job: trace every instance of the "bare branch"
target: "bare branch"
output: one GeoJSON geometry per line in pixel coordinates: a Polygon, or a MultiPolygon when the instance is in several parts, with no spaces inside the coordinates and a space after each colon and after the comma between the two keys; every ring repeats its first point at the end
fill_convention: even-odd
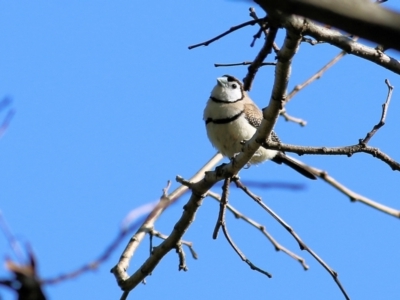
{"type": "MultiPolygon", "coordinates": [[[[259,19],[256,13],[254,8],[252,7],[249,8],[250,14],[249,14],[254,20],[258,20],[259,19]]],[[[260,27],[260,31],[261,29],[264,33],[265,37],[269,36],[268,35],[268,29],[267,27],[262,24],[264,23],[259,23],[260,27]]],[[[275,53],[278,53],[280,49],[274,41],[273,45],[273,49],[275,53]]]]}
{"type": "Polygon", "coordinates": [[[184,211],[181,217],[175,225],[169,237],[157,247],[156,246],[152,254],[133,275],[129,277],[125,276],[127,270],[118,265],[111,271],[119,278],[118,283],[125,292],[121,298],[126,298],[127,294],[141,282],[157,265],[166,254],[175,247],[186,231],[189,225],[193,222],[195,215],[205,196],[207,191],[218,181],[237,174],[240,169],[244,167],[260,146],[260,141],[265,141],[270,134],[275,124],[284,99],[284,95],[286,90],[291,66],[291,61],[300,43],[301,37],[299,32],[288,32],[283,47],[279,54],[273,91],[268,107],[263,112],[263,119],[255,134],[243,147],[243,151],[233,159],[230,163],[220,166],[213,172],[207,172],[202,180],[197,179],[189,181],[185,181],[182,177],[177,176],[177,180],[182,183],[187,183],[190,187],[192,191],[191,197],[184,207],[184,211]]]}
{"type": "MultiPolygon", "coordinates": [[[[127,268],[128,270],[130,260],[136,251],[139,245],[144,238],[149,229],[154,228],[154,224],[166,207],[165,205],[161,205],[155,208],[157,209],[145,221],[132,237],[129,242],[121,256],[119,261],[116,266],[113,267],[111,271],[116,278],[117,282],[121,285],[129,276],[127,273],[127,268]]],[[[216,153],[190,180],[197,181],[204,177],[205,172],[209,170],[215,166],[223,157],[220,153],[216,153]]],[[[189,189],[185,186],[180,186],[166,197],[163,199],[167,203],[171,203],[177,199],[185,193],[189,189]]]]}
{"type": "MultiPolygon", "coordinates": [[[[198,259],[198,255],[197,254],[193,248],[193,244],[194,243],[182,240],[179,243],[188,247],[194,259],[198,259]]],[[[168,237],[168,236],[161,233],[160,232],[153,229],[149,232],[150,237],[151,236],[155,236],[163,240],[167,239],[168,237]]],[[[153,249],[152,247],[151,249],[153,249]]]]}
{"type": "Polygon", "coordinates": [[[371,147],[367,145],[357,144],[348,146],[338,147],[316,147],[302,146],[292,145],[280,143],[274,143],[270,141],[266,141],[265,145],[268,149],[272,149],[295,153],[299,155],[306,155],[304,154],[313,155],[344,155],[349,157],[356,153],[366,153],[371,155],[379,159],[384,162],[388,165],[395,171],[400,171],[400,164],[383,152],[377,148],[371,147]]]}
{"type": "MultiPolygon", "coordinates": [[[[237,219],[241,219],[259,230],[260,230],[261,233],[265,235],[267,239],[271,242],[274,247],[276,251],[281,251],[299,262],[302,266],[304,270],[308,270],[308,266],[303,258],[297,255],[280,244],[273,238],[271,234],[267,232],[265,226],[264,226],[239,212],[236,208],[229,204],[228,205],[227,203],[226,208],[233,213],[233,214],[237,219]]],[[[211,191],[208,191],[207,195],[213,198],[218,201],[221,201],[221,197],[217,194],[211,191]]]]}
{"type": "Polygon", "coordinates": [[[286,109],[282,109],[280,113],[280,117],[281,116],[286,120],[284,121],[289,121],[295,123],[296,123],[303,127],[306,126],[307,123],[308,122],[302,119],[291,116],[287,113],[286,109]]]}
{"type": "Polygon", "coordinates": [[[368,143],[369,141],[373,136],[381,127],[385,125],[385,123],[387,112],[391,98],[392,94],[394,88],[386,78],[385,82],[388,88],[388,93],[387,98],[385,102],[382,106],[382,114],[379,123],[374,126],[373,128],[366,136],[363,140],[360,140],[360,143],[364,144],[364,145],[368,143]]]}
{"type": "Polygon", "coordinates": [[[257,72],[261,65],[264,61],[269,53],[271,53],[272,48],[275,40],[278,29],[278,28],[274,27],[270,27],[269,31],[264,44],[260,51],[256,57],[253,62],[248,68],[248,72],[246,76],[243,80],[243,87],[245,91],[249,91],[251,88],[251,86],[257,72]]]}
{"type": "Polygon", "coordinates": [[[342,51],[337,55],[323,67],[316,73],[304,82],[301,84],[295,86],[292,91],[288,94],[286,99],[286,103],[290,101],[298,92],[313,82],[318,79],[320,79],[324,72],[326,71],[340,60],[340,59],[346,55],[346,51],[342,51]]]}
{"type": "Polygon", "coordinates": [[[223,188],[222,186],[222,191],[223,191],[220,203],[220,208],[218,217],[214,230],[213,235],[213,239],[217,239],[220,227],[224,225],[223,223],[225,219],[225,212],[226,206],[228,202],[229,189],[229,185],[231,181],[231,180],[230,176],[224,180],[223,188]]]}
{"type": "Polygon", "coordinates": [[[243,261],[248,264],[251,269],[259,272],[265,275],[271,279],[272,275],[256,266],[248,259],[246,257],[237,246],[233,241],[228,232],[226,227],[225,214],[226,207],[228,203],[229,185],[231,181],[230,176],[224,180],[224,183],[222,189],[223,191],[220,202],[220,209],[218,218],[217,223],[215,227],[213,235],[213,239],[216,239],[218,234],[219,229],[221,226],[224,235],[230,245],[243,261]]]}
{"type": "Polygon", "coordinates": [[[242,28],[250,25],[252,26],[256,24],[261,22],[265,22],[265,20],[264,19],[260,19],[258,20],[251,20],[238,25],[232,27],[228,30],[221,34],[211,39],[201,43],[189,46],[188,48],[189,50],[202,46],[207,46],[212,43],[229,34],[242,28]]]}
{"type": "Polygon", "coordinates": [[[318,263],[326,269],[333,278],[336,283],[342,292],[346,299],[350,299],[340,282],[338,278],[338,274],[326,263],[310,248],[305,244],[294,230],[280,217],[271,209],[267,205],[263,203],[260,197],[254,194],[237,179],[234,181],[237,187],[241,189],[254,200],[266,211],[286,229],[294,238],[298,242],[300,249],[306,251],[318,261],[318,263]]]}

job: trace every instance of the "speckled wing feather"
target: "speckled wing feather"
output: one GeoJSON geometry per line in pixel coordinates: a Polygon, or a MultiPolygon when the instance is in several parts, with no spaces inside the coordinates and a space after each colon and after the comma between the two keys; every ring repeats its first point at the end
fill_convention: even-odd
{"type": "MultiPolygon", "coordinates": [[[[292,168],[304,176],[311,179],[316,179],[316,176],[312,172],[312,171],[305,167],[299,164],[290,158],[291,157],[286,156],[284,152],[278,151],[277,155],[271,160],[276,163],[281,164],[283,163],[288,166],[292,168]]],[[[244,106],[245,117],[248,122],[254,127],[258,128],[261,124],[263,117],[262,111],[253,103],[245,103],[244,106]]],[[[274,142],[280,143],[280,140],[273,130],[270,135],[270,139],[274,142]]]]}
{"type": "MultiPolygon", "coordinates": [[[[245,117],[251,126],[258,128],[261,124],[263,117],[262,111],[253,103],[245,103],[244,106],[245,117]]],[[[274,131],[272,131],[270,137],[271,141],[279,143],[281,141],[280,140],[274,131]]]]}

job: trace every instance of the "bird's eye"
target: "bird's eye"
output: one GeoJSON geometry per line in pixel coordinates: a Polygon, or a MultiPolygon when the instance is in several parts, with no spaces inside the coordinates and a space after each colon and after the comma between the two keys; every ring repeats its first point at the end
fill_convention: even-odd
{"type": "Polygon", "coordinates": [[[237,87],[236,83],[235,85],[234,83],[232,86],[233,89],[236,89],[237,87]]]}

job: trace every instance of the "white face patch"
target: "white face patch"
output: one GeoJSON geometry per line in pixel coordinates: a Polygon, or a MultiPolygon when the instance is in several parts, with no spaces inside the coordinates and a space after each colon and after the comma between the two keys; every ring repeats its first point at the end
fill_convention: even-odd
{"type": "Polygon", "coordinates": [[[219,100],[229,102],[234,102],[242,98],[242,93],[240,85],[237,82],[233,81],[227,81],[222,85],[219,83],[215,86],[211,93],[211,96],[219,100]]]}

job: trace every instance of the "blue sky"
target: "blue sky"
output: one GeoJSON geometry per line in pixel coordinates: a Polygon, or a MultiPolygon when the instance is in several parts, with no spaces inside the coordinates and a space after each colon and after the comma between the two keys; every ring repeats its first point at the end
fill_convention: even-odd
{"type": "MultiPolygon", "coordinates": [[[[47,278],[72,270],[99,255],[117,233],[122,220],[130,210],[157,199],[168,179],[174,180],[177,173],[189,179],[215,152],[206,137],[202,114],[207,99],[217,76],[228,73],[243,79],[247,71],[246,67],[214,68],[213,63],[229,63],[253,60],[263,42],[258,40],[254,49],[249,46],[258,27],[248,27],[208,46],[188,51],[188,46],[208,39],[235,25],[248,20],[248,2],[206,1],[164,1],[151,5],[143,1],[82,1],[54,2],[40,1],[0,2],[0,96],[10,96],[16,113],[6,133],[0,140],[0,208],[18,238],[31,244],[38,259],[40,276],[47,278]]],[[[263,224],[278,241],[305,258],[311,269],[305,272],[299,264],[282,253],[277,253],[265,238],[248,225],[229,216],[227,222],[232,237],[250,260],[274,275],[271,280],[251,270],[237,256],[221,235],[217,241],[211,239],[219,207],[213,199],[206,199],[185,239],[193,242],[200,259],[195,261],[187,254],[188,272],[179,272],[176,253],[169,253],[143,285],[134,290],[130,298],[153,299],[161,295],[166,299],[240,299],[341,299],[342,295],[328,273],[306,253],[302,253],[289,234],[247,197],[232,187],[230,203],[252,218],[263,224]]],[[[304,184],[302,191],[274,190],[253,190],[295,229],[305,242],[339,273],[340,279],[352,299],[399,299],[399,220],[358,203],[354,203],[321,180],[311,182],[284,166],[268,163],[242,171],[242,180],[304,184]]],[[[400,81],[397,75],[357,57],[347,56],[317,81],[299,93],[286,108],[290,114],[308,120],[305,128],[280,119],[275,129],[285,143],[320,146],[342,146],[356,143],[378,122],[387,91],[384,81],[387,77],[395,88],[385,125],[369,142],[399,161],[398,151],[400,102],[400,81]]],[[[356,154],[352,158],[304,156],[302,160],[327,172],[356,192],[394,208],[399,208],[399,174],[367,154],[356,154]]],[[[121,292],[109,270],[116,262],[125,245],[121,245],[112,257],[96,271],[44,289],[49,299],[118,299],[121,292]]],[[[294,60],[289,89],[308,78],[341,50],[330,46],[302,44],[294,60]]],[[[262,108],[268,103],[274,74],[273,67],[265,67],[259,72],[250,95],[262,108]]],[[[187,195],[164,214],[156,224],[156,229],[168,235],[182,211],[187,195]]],[[[131,262],[129,272],[133,273],[148,255],[148,243],[146,239],[131,262]]],[[[0,238],[1,257],[13,254],[4,238],[0,238]]],[[[2,289],[0,293],[4,299],[13,299],[13,295],[2,289]]],[[[1,267],[0,277],[8,276],[7,272],[1,267]]],[[[282,30],[277,38],[280,44],[284,35],[282,30]]],[[[0,119],[4,118],[7,111],[1,111],[0,119]]],[[[388,5],[400,8],[394,1],[388,5]]],[[[397,59],[398,53],[388,51],[397,59]]]]}

